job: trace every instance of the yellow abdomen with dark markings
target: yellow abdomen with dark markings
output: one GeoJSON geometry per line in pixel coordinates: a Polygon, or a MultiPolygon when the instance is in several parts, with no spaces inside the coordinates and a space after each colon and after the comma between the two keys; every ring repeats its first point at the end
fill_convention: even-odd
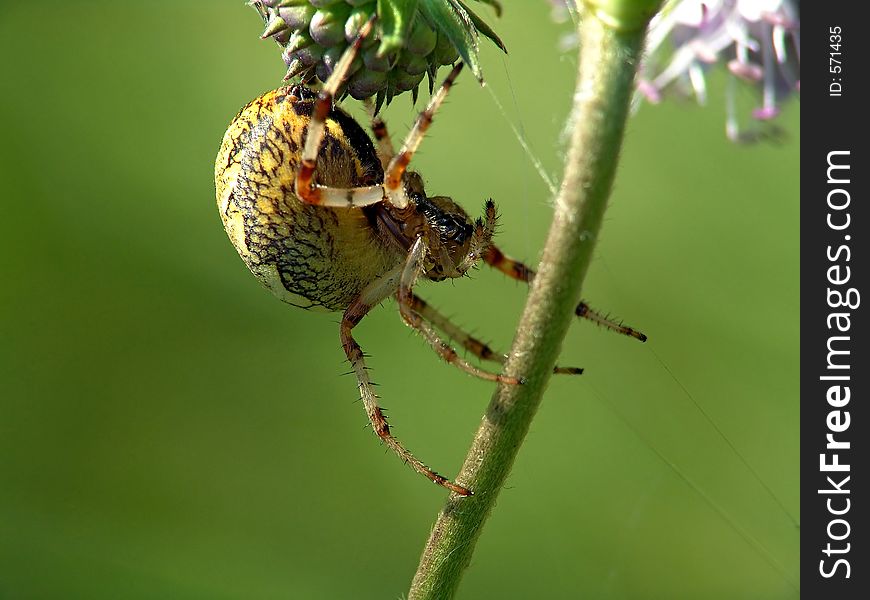
{"type": "MultiPolygon", "coordinates": [[[[314,93],[299,85],[270,91],[244,107],[228,128],[216,160],[215,179],[218,208],[227,233],[239,254],[254,275],[280,299],[297,306],[341,311],[370,283],[401,261],[403,256],[401,249],[382,239],[369,217],[370,210],[357,208],[334,208],[305,204],[294,195],[294,182],[314,101],[314,93]]],[[[326,122],[326,133],[318,157],[314,180],[321,185],[344,188],[377,184],[383,181],[383,171],[372,144],[365,132],[351,117],[339,109],[333,109],[326,122]]]]}

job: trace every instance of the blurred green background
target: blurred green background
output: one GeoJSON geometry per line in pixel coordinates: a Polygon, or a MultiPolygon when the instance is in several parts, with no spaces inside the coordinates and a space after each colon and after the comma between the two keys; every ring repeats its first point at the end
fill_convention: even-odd
{"type": "MultiPolygon", "coordinates": [[[[213,161],[225,127],[242,104],[280,82],[282,67],[275,44],[258,40],[260,18],[241,1],[72,2],[0,3],[0,63],[2,67],[0,175],[0,599],[118,599],[400,598],[405,593],[444,493],[385,453],[367,425],[338,340],[337,316],[295,310],[270,297],[244,268],[223,232],[214,203],[213,161]]],[[[790,134],[780,145],[735,146],[724,137],[723,78],[713,77],[707,108],[688,102],[643,107],[630,126],[604,236],[583,294],[592,305],[618,315],[651,336],[646,346],[578,322],[566,340],[561,363],[587,367],[581,378],[555,378],[463,582],[461,598],[792,598],[798,596],[798,517],[799,105],[791,104],[779,122],[790,134]],[[728,438],[724,441],[686,394],[684,387],[728,438]],[[753,466],[757,480],[729,443],[753,466]]],[[[496,26],[512,53],[506,58],[486,43],[481,57],[492,95],[464,74],[415,160],[431,193],[451,195],[475,213],[492,196],[503,213],[498,241],[513,256],[535,261],[548,227],[550,195],[511,128],[524,132],[534,155],[553,176],[560,172],[561,134],[573,87],[574,58],[560,53],[546,1],[509,3],[496,26]]],[[[364,320],[358,333],[400,440],[446,475],[456,474],[493,388],[442,363],[387,303],[364,320]]],[[[508,348],[525,296],[524,287],[484,268],[468,280],[420,286],[421,295],[499,348],[508,348]]],[[[416,112],[403,96],[384,113],[395,136],[404,135],[416,112]]]]}

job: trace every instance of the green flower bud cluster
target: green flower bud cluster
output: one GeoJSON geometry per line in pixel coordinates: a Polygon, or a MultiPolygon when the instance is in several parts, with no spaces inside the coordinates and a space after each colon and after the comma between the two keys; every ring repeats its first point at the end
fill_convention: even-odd
{"type": "MultiPolygon", "coordinates": [[[[317,79],[325,82],[346,49],[357,37],[362,26],[374,14],[378,14],[374,31],[363,42],[360,53],[352,63],[350,75],[341,93],[360,99],[375,97],[377,109],[397,95],[410,91],[415,102],[422,80],[427,76],[430,94],[438,67],[456,62],[461,57],[470,66],[473,73],[482,80],[478,60],[477,33],[483,33],[504,50],[504,45],[492,30],[460,0],[254,0],[254,4],[267,24],[261,38],[273,37],[283,49],[282,57],[288,68],[285,79],[307,82],[317,79]]],[[[494,6],[498,12],[501,7],[493,0],[478,0],[494,6]]]]}

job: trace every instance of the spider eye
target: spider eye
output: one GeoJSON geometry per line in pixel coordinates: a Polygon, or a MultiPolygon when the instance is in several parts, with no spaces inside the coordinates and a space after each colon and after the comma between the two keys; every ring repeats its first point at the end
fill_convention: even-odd
{"type": "Polygon", "coordinates": [[[465,242],[471,235],[473,231],[473,227],[470,223],[466,223],[454,231],[451,236],[456,242],[461,244],[465,242]]]}
{"type": "Polygon", "coordinates": [[[473,229],[471,225],[459,219],[457,216],[439,211],[430,218],[430,222],[436,227],[440,235],[444,239],[454,241],[461,244],[470,236],[473,229]]]}
{"type": "Polygon", "coordinates": [[[449,197],[439,196],[421,198],[416,204],[418,211],[425,216],[429,227],[442,243],[447,245],[451,257],[459,261],[467,250],[466,246],[474,231],[474,224],[470,222],[468,215],[454,202],[449,197]]]}

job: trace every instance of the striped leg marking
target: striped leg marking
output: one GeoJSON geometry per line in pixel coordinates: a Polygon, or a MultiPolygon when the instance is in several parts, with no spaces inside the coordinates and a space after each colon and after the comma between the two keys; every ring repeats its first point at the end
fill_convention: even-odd
{"type": "MultiPolygon", "coordinates": [[[[456,325],[417,295],[411,294],[411,309],[443,332],[450,338],[477,357],[482,360],[504,364],[507,358],[505,354],[494,350],[485,343],[471,335],[456,325]]],[[[555,366],[553,372],[557,374],[568,374],[577,375],[583,372],[582,368],[555,366]]]]}
{"type": "MultiPolygon", "coordinates": [[[[490,246],[484,255],[485,262],[512,278],[529,283],[534,279],[535,272],[524,264],[508,257],[495,246],[490,246]]],[[[575,315],[589,320],[612,331],[635,338],[643,342],[647,341],[647,336],[639,331],[615,321],[596,311],[582,300],[575,309],[575,315]]]]}
{"type": "Polygon", "coordinates": [[[413,286],[422,271],[422,262],[425,252],[425,244],[419,237],[412,247],[404,267],[397,295],[401,315],[406,324],[418,331],[421,335],[444,361],[472,375],[486,380],[515,385],[522,383],[516,378],[489,372],[474,366],[463,360],[449,344],[440,338],[432,326],[422,318],[420,314],[413,310],[413,286]]]}
{"type": "Polygon", "coordinates": [[[435,113],[442,104],[455,80],[464,65],[459,62],[450,72],[436,93],[431,98],[426,108],[418,117],[414,126],[407,136],[399,153],[394,156],[386,169],[384,186],[391,202],[399,208],[404,208],[407,204],[402,187],[403,176],[414,154],[433,120],[435,113]]]}
{"type": "Polygon", "coordinates": [[[371,119],[371,129],[376,141],[377,154],[383,168],[386,170],[390,162],[395,157],[395,150],[385,122],[380,116],[375,114],[375,103],[370,99],[364,102],[366,109],[371,119]]]}
{"type": "Polygon", "coordinates": [[[345,81],[353,61],[357,55],[365,37],[371,33],[375,18],[374,14],[362,27],[359,34],[339,60],[315,101],[302,154],[302,160],[296,174],[295,191],[298,198],[304,202],[329,206],[365,206],[383,200],[383,191],[380,185],[360,188],[334,189],[314,184],[314,174],[317,164],[317,158],[325,133],[325,121],[332,108],[334,100],[339,88],[345,81]]]}
{"type": "Polygon", "coordinates": [[[359,389],[366,413],[376,435],[406,463],[429,480],[462,496],[473,495],[470,490],[449,480],[435,472],[414,456],[391,434],[390,427],[377,401],[378,397],[374,392],[372,383],[369,377],[361,348],[352,335],[352,330],[372,308],[394,291],[401,271],[396,269],[371,285],[346,310],[341,321],[340,332],[342,347],[357,377],[359,389]]]}

